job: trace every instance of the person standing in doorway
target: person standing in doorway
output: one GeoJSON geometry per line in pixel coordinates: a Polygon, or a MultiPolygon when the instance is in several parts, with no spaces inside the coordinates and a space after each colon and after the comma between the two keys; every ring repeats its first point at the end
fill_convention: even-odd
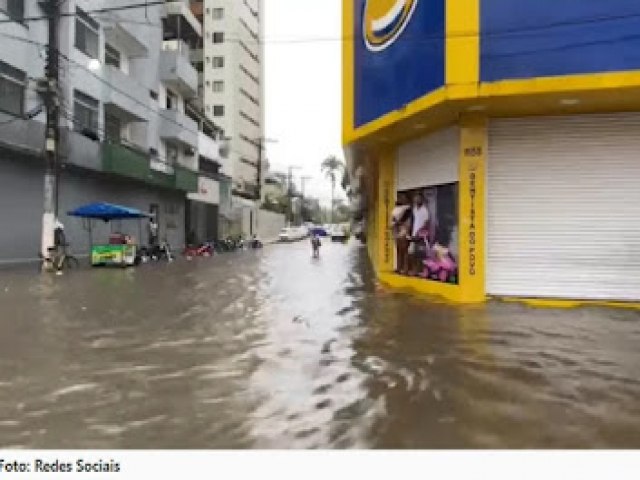
{"type": "Polygon", "coordinates": [[[401,193],[398,197],[395,208],[393,209],[391,222],[393,234],[396,245],[397,259],[396,272],[404,275],[408,274],[409,264],[409,255],[410,235],[412,211],[411,206],[405,194],[401,193]]]}
{"type": "Polygon", "coordinates": [[[411,244],[410,250],[411,258],[411,275],[417,275],[421,270],[421,263],[423,251],[422,246],[426,247],[426,245],[419,245],[420,242],[426,242],[425,234],[428,236],[428,229],[430,217],[429,212],[424,200],[423,194],[419,192],[414,195],[414,201],[412,213],[411,244]]]}

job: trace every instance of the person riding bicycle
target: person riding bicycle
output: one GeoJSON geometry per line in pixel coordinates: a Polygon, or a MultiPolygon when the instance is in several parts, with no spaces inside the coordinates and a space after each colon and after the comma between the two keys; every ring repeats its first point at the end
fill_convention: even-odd
{"type": "Polygon", "coordinates": [[[54,267],[57,271],[61,271],[64,263],[64,258],[66,254],[67,242],[64,226],[61,222],[57,219],[55,223],[54,234],[54,256],[53,263],[54,267]]]}

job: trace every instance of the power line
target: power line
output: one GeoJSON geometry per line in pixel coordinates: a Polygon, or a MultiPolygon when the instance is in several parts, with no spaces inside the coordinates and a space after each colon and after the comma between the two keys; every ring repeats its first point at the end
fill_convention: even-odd
{"type": "MultiPolygon", "coordinates": [[[[124,11],[155,6],[163,5],[167,2],[165,0],[148,1],[141,3],[132,4],[119,6],[120,7],[106,7],[98,9],[82,11],[88,15],[95,14],[107,13],[120,11],[124,11]]],[[[49,20],[49,15],[42,15],[40,16],[25,17],[18,20],[10,18],[0,20],[0,24],[5,23],[25,23],[37,21],[49,20]]],[[[75,12],[69,12],[65,13],[60,13],[58,17],[74,17],[78,14],[75,12]]],[[[60,4],[64,3],[63,0],[60,4]]]]}
{"type": "MultiPolygon", "coordinates": [[[[490,37],[514,34],[521,37],[523,33],[541,31],[570,26],[577,26],[631,19],[632,18],[640,18],[640,12],[621,15],[603,15],[589,18],[551,22],[546,24],[515,28],[489,30],[479,33],[483,37],[490,37]]],[[[284,39],[280,40],[272,39],[250,40],[242,38],[242,41],[259,44],[315,43],[330,42],[342,42],[354,40],[358,37],[354,35],[350,36],[330,37],[313,37],[294,39],[284,39]]],[[[106,7],[98,9],[84,11],[84,13],[97,15],[114,12],[164,5],[166,1],[160,1],[156,0],[113,7],[106,7]]],[[[478,32],[461,32],[450,35],[435,34],[416,37],[404,36],[402,41],[417,41],[440,40],[447,38],[473,37],[478,36],[478,32]]],[[[124,19],[118,19],[124,23],[129,23],[161,27],[161,24],[124,19]]],[[[26,17],[19,21],[23,23],[49,19],[45,14],[41,16],[26,17]]],[[[60,17],[76,17],[76,12],[60,13],[60,17]]],[[[11,18],[0,20],[0,24],[5,23],[13,23],[17,21],[11,18]]],[[[240,41],[236,39],[231,41],[240,41]]]]}

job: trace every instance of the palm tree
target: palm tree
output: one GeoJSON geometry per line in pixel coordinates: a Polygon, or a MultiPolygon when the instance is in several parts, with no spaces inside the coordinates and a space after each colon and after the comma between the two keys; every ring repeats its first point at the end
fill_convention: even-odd
{"type": "Polygon", "coordinates": [[[339,173],[345,172],[345,166],[343,162],[335,156],[331,155],[324,160],[321,165],[321,170],[325,173],[327,177],[331,182],[332,189],[331,198],[331,223],[333,223],[334,197],[335,197],[335,187],[337,179],[339,173]]]}

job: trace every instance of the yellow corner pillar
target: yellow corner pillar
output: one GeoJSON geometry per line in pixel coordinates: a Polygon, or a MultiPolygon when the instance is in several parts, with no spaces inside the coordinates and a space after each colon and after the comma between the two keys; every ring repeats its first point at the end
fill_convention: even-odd
{"type": "Polygon", "coordinates": [[[487,119],[478,117],[461,118],[459,169],[460,178],[459,187],[459,265],[460,301],[470,303],[478,303],[486,300],[485,274],[485,255],[486,247],[485,216],[487,144],[487,119]]]}
{"type": "Polygon", "coordinates": [[[342,7],[343,12],[342,19],[342,73],[343,95],[342,101],[343,105],[342,112],[342,133],[343,143],[346,144],[352,140],[354,128],[354,36],[354,23],[355,19],[354,4],[354,0],[342,0],[342,7]]]}
{"type": "Polygon", "coordinates": [[[395,205],[396,189],[396,181],[395,177],[396,167],[396,155],[394,149],[389,149],[380,152],[377,160],[378,166],[377,211],[377,242],[378,246],[377,257],[377,266],[378,272],[383,273],[393,271],[395,262],[394,245],[394,241],[391,228],[391,215],[395,205]]]}
{"type": "Polygon", "coordinates": [[[466,98],[475,95],[479,84],[480,62],[480,0],[447,0],[446,5],[446,76],[447,94],[450,99],[466,98]]]}

